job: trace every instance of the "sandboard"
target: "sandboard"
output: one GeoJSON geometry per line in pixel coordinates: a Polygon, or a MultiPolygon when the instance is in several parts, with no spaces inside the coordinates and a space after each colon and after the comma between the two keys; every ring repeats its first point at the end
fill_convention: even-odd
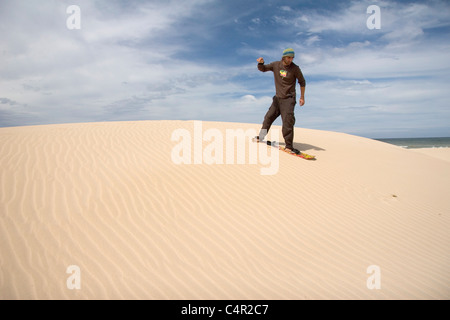
{"type": "Polygon", "coordinates": [[[296,156],[302,158],[306,160],[316,160],[315,156],[314,155],[310,155],[303,152],[296,153],[289,149],[287,149],[284,147],[280,146],[278,142],[274,141],[266,141],[262,140],[262,141],[256,138],[253,138],[252,141],[255,142],[259,143],[263,143],[278,149],[281,151],[285,152],[294,156],[296,156]]]}

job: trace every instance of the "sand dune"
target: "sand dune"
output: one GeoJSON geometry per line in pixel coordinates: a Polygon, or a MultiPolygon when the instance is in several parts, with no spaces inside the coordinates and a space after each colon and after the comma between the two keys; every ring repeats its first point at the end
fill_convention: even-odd
{"type": "MultiPolygon", "coordinates": [[[[218,155],[217,150],[210,152],[211,141],[204,140],[201,150],[195,142],[195,123],[191,121],[137,121],[0,128],[0,299],[450,299],[450,197],[450,163],[444,159],[359,137],[338,133],[296,128],[296,147],[317,156],[317,161],[306,161],[258,143],[258,150],[271,156],[277,173],[270,175],[261,174],[269,165],[261,160],[251,164],[248,153],[243,164],[207,164],[204,157],[201,164],[195,164],[195,149],[191,155],[192,164],[175,164],[173,156],[177,143],[172,134],[180,130],[192,133],[191,149],[196,147],[205,154],[218,155]]],[[[227,129],[259,130],[259,126],[250,124],[202,122],[202,131],[225,135],[227,129]]],[[[224,142],[223,160],[229,150],[224,142]]]]}
{"type": "Polygon", "coordinates": [[[417,149],[411,149],[411,151],[419,152],[420,153],[437,158],[441,160],[450,161],[450,148],[419,148],[417,149]]]}

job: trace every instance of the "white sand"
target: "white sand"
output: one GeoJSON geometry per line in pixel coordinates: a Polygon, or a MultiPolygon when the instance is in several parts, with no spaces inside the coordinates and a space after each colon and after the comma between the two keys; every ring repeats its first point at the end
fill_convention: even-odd
{"type": "MultiPolygon", "coordinates": [[[[193,133],[193,121],[141,121],[0,128],[0,299],[450,299],[450,196],[450,162],[429,155],[350,135],[297,128],[295,140],[299,149],[317,155],[317,161],[307,161],[275,150],[279,156],[279,169],[276,175],[260,175],[264,164],[175,165],[171,156],[175,143],[170,137],[176,129],[184,128],[193,133]],[[65,273],[72,264],[80,268],[81,275],[65,273]],[[371,265],[379,267],[380,274],[366,272],[371,265]],[[380,289],[368,289],[368,278],[370,283],[382,285],[380,289]],[[67,279],[70,287],[79,280],[81,289],[68,289],[67,279]]],[[[224,133],[226,129],[259,129],[258,125],[222,123],[203,123],[203,130],[215,128],[224,133]]]]}
{"type": "Polygon", "coordinates": [[[409,149],[412,151],[418,152],[433,157],[443,160],[448,161],[450,161],[450,148],[419,148],[417,149],[409,149]]]}

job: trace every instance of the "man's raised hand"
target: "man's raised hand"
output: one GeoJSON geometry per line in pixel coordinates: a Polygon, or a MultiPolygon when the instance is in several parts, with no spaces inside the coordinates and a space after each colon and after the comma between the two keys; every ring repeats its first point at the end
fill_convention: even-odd
{"type": "Polygon", "coordinates": [[[257,62],[260,63],[264,63],[264,59],[261,57],[257,59],[257,62]]]}

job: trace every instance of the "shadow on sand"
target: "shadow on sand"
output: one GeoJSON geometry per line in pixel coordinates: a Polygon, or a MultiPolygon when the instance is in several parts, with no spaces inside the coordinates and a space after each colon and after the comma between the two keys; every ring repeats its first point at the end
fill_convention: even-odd
{"type": "MultiPolygon", "coordinates": [[[[322,151],[326,151],[326,150],[320,147],[319,147],[312,145],[304,143],[298,143],[294,142],[293,147],[301,151],[309,150],[322,151]]],[[[284,142],[280,142],[279,145],[281,146],[285,146],[285,144],[284,142]]]]}

